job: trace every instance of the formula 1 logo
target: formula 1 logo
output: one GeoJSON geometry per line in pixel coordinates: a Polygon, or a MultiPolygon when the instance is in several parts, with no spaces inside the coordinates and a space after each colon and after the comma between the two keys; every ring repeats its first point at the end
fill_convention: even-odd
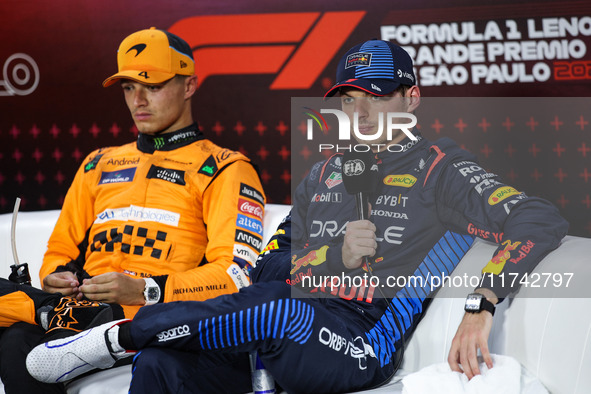
{"type": "Polygon", "coordinates": [[[196,62],[195,66],[200,85],[211,75],[278,74],[269,88],[273,90],[292,89],[309,89],[338,51],[366,13],[365,11],[330,12],[274,13],[265,14],[194,16],[180,20],[169,27],[168,31],[184,38],[192,48],[196,62]]]}

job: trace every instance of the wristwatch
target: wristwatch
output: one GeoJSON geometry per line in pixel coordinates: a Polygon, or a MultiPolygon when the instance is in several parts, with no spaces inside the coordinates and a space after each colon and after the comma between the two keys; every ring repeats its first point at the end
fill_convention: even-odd
{"type": "Polygon", "coordinates": [[[145,283],[144,292],[145,305],[152,305],[158,303],[160,296],[161,292],[160,288],[153,278],[144,278],[145,283]]]}
{"type": "Polygon", "coordinates": [[[478,293],[472,293],[467,296],[465,304],[465,311],[471,313],[479,313],[483,310],[489,311],[494,317],[495,310],[495,305],[486,299],[485,295],[478,293]]]}

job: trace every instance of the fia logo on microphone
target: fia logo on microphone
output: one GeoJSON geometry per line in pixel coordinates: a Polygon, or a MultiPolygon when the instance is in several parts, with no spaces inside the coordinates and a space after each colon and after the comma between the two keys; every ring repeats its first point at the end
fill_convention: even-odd
{"type": "Polygon", "coordinates": [[[365,165],[363,161],[359,159],[354,159],[350,160],[347,160],[343,165],[342,170],[344,175],[347,176],[357,176],[363,174],[365,170],[365,165]]]}

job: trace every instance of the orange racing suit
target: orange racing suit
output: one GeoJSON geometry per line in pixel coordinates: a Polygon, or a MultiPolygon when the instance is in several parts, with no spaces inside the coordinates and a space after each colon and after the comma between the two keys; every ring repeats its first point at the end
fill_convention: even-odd
{"type": "MultiPolygon", "coordinates": [[[[152,277],[162,290],[159,302],[185,300],[202,300],[233,292],[249,284],[248,273],[262,246],[262,223],[265,198],[257,172],[251,162],[240,153],[219,147],[204,138],[195,125],[157,137],[140,134],[136,143],[96,150],[89,155],[79,169],[65,199],[61,213],[50,239],[40,272],[41,279],[54,272],[67,270],[76,272],[80,278],[87,274],[93,276],[109,272],[121,272],[134,277],[152,277]]],[[[126,317],[131,318],[141,306],[123,306],[126,317]]]]}

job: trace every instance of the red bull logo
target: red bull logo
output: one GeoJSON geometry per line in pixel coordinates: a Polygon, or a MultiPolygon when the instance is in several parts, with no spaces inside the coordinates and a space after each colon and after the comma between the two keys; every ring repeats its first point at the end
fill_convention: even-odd
{"type": "Polygon", "coordinates": [[[326,253],[329,247],[326,244],[319,249],[311,251],[303,257],[296,260],[297,256],[296,255],[292,256],[292,268],[290,272],[292,275],[302,268],[309,265],[316,266],[321,264],[326,261],[326,253]]]}
{"type": "Polygon", "coordinates": [[[511,258],[510,252],[516,249],[522,243],[518,241],[513,243],[509,240],[507,240],[500,245],[504,245],[504,249],[499,251],[488,263],[484,268],[482,273],[491,273],[497,275],[501,273],[507,260],[511,258]]]}
{"type": "Polygon", "coordinates": [[[272,241],[263,249],[264,250],[260,253],[262,254],[271,250],[274,250],[279,248],[278,245],[278,240],[276,239],[272,241]]]}

